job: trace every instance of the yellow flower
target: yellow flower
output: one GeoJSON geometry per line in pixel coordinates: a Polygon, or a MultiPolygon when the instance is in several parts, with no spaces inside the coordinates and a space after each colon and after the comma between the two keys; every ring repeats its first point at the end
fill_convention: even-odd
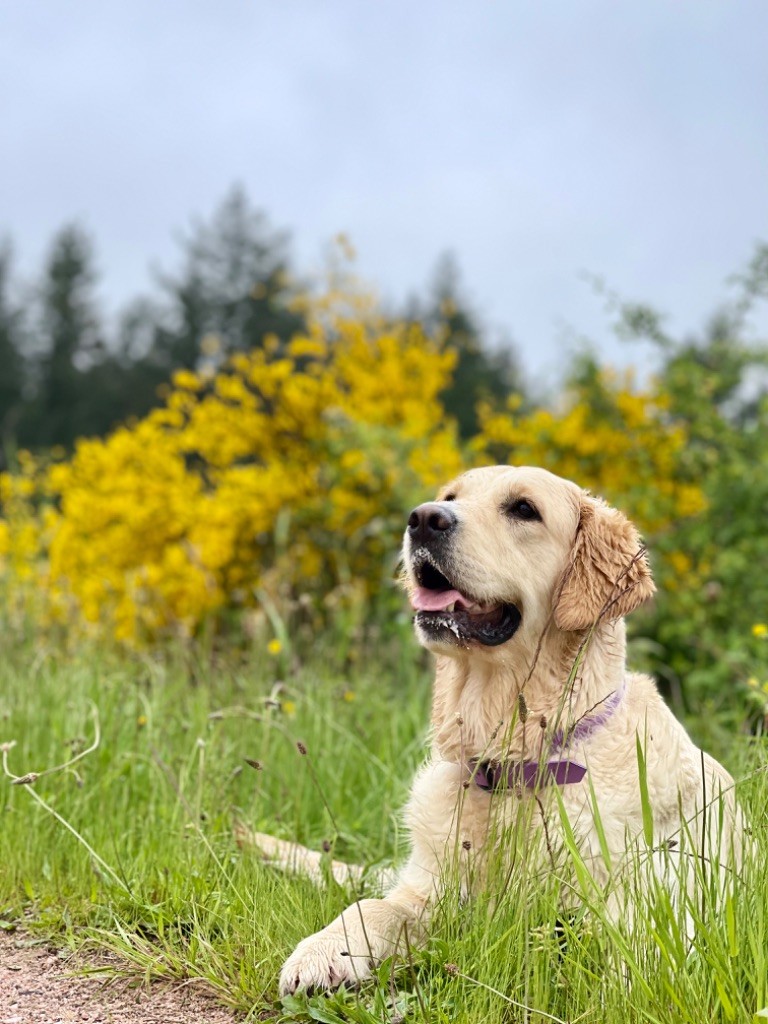
{"type": "Polygon", "coordinates": [[[280,654],[283,648],[281,641],[276,638],[271,639],[267,646],[268,653],[273,656],[276,656],[280,654]]]}
{"type": "Polygon", "coordinates": [[[175,387],[179,389],[195,391],[200,388],[200,381],[197,375],[188,370],[180,370],[175,372],[172,379],[175,387]]]}
{"type": "Polygon", "coordinates": [[[290,717],[294,717],[296,712],[296,703],[290,700],[285,700],[281,705],[281,709],[286,716],[290,717]]]}
{"type": "Polygon", "coordinates": [[[760,638],[764,638],[768,636],[768,624],[762,623],[757,623],[752,626],[752,633],[754,637],[760,638]]]}
{"type": "Polygon", "coordinates": [[[343,694],[343,700],[349,703],[353,702],[356,698],[355,692],[350,690],[345,690],[343,694]]]}
{"type": "Polygon", "coordinates": [[[692,565],[690,557],[685,553],[677,551],[673,551],[668,556],[668,561],[677,576],[685,577],[690,572],[692,565]]]}

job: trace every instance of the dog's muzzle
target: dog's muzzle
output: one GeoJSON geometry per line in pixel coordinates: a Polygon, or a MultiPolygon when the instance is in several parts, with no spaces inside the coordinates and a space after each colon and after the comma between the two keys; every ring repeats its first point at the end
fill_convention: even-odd
{"type": "Polygon", "coordinates": [[[417,585],[411,592],[411,603],[416,613],[414,621],[422,640],[429,642],[451,643],[466,647],[471,645],[498,646],[511,638],[520,626],[521,613],[515,605],[502,601],[481,601],[468,594],[465,588],[452,581],[456,574],[451,571],[451,547],[457,536],[458,519],[453,510],[444,503],[424,503],[414,509],[408,520],[406,554],[410,572],[417,585]]]}

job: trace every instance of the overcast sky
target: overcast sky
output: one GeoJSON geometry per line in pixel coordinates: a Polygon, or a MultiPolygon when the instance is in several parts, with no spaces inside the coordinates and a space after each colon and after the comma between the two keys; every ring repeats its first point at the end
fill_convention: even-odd
{"type": "Polygon", "coordinates": [[[97,240],[102,293],[113,307],[153,287],[150,265],[174,266],[174,235],[195,213],[207,215],[236,181],[275,224],[291,230],[298,269],[312,269],[332,235],[345,230],[357,247],[361,270],[392,300],[425,288],[439,253],[453,249],[463,270],[466,292],[492,331],[514,337],[525,365],[541,380],[559,371],[568,329],[592,336],[611,359],[628,358],[609,337],[600,301],[581,277],[584,270],[601,276],[624,296],[649,300],[670,314],[673,329],[693,330],[727,293],[724,278],[745,264],[757,239],[768,240],[768,2],[762,0],[479,0],[471,2],[328,0],[215,0],[0,0],[0,232],[12,235],[22,270],[37,267],[54,230],[72,218],[81,221],[97,240]]]}

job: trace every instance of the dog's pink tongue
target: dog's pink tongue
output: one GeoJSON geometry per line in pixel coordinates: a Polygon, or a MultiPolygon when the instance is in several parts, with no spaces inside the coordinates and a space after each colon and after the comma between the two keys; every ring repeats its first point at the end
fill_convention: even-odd
{"type": "Polygon", "coordinates": [[[413,593],[411,599],[412,608],[417,611],[438,611],[446,608],[455,602],[465,605],[470,604],[461,593],[454,589],[445,591],[437,591],[418,586],[413,593]]]}

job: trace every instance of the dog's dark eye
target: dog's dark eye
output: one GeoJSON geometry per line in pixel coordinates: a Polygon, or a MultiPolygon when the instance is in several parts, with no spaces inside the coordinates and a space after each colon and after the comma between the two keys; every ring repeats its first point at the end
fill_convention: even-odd
{"type": "Polygon", "coordinates": [[[452,493],[451,493],[443,497],[442,501],[447,502],[451,502],[456,500],[456,495],[452,493]]]}
{"type": "Polygon", "coordinates": [[[524,499],[519,499],[509,503],[505,508],[506,514],[512,518],[527,521],[541,520],[541,516],[538,511],[532,503],[524,499]]]}

